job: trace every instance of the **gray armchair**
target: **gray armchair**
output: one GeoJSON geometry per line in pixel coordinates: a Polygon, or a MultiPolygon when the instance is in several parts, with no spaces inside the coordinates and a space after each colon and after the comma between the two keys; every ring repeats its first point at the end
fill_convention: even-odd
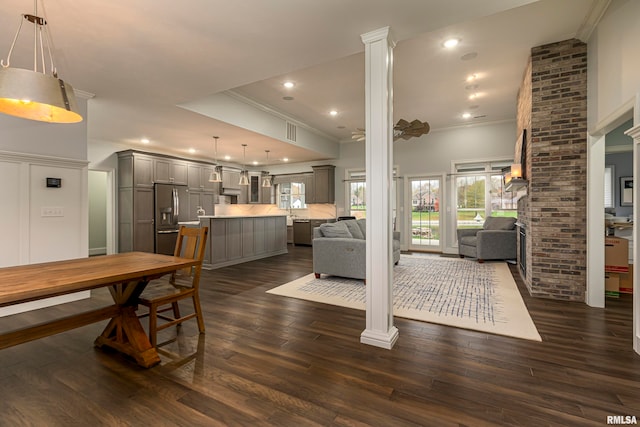
{"type": "MultiPolygon", "coordinates": [[[[324,224],[313,229],[313,270],[317,278],[324,274],[365,280],[366,276],[366,223],[364,218],[359,220],[348,220],[324,224]]],[[[393,261],[396,265],[400,258],[400,232],[393,232],[393,261]]]]}
{"type": "Polygon", "coordinates": [[[481,264],[484,260],[507,259],[516,259],[517,233],[515,226],[516,218],[498,217],[488,217],[485,221],[483,228],[477,229],[458,229],[457,234],[459,253],[460,258],[468,257],[477,259],[481,264]]]}

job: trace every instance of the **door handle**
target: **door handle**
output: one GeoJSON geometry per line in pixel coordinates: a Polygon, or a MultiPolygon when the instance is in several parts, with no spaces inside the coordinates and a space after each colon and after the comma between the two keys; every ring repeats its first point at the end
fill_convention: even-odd
{"type": "Polygon", "coordinates": [[[156,232],[159,234],[171,234],[178,233],[178,230],[161,230],[156,232]]]}

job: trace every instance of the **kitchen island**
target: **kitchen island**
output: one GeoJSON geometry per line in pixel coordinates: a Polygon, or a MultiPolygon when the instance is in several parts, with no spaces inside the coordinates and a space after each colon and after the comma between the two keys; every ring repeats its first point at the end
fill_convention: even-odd
{"type": "Polygon", "coordinates": [[[209,239],[202,268],[209,269],[214,269],[259,259],[287,253],[287,230],[286,215],[267,215],[245,216],[223,215],[213,215],[209,216],[200,216],[200,225],[209,227],[209,239]]]}

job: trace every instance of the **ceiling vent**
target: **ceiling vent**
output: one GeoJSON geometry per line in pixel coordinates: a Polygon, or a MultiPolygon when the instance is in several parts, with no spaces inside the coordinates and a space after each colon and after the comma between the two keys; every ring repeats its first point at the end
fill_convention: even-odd
{"type": "Polygon", "coordinates": [[[297,131],[297,127],[294,123],[286,122],[286,139],[290,141],[295,142],[297,141],[296,137],[297,131]]]}

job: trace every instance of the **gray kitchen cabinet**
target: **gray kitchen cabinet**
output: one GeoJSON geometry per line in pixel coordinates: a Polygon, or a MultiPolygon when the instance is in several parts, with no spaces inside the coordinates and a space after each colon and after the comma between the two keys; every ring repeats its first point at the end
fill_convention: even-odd
{"type": "Polygon", "coordinates": [[[118,153],[118,252],[140,251],[147,252],[154,252],[155,233],[154,224],[154,200],[153,177],[153,157],[129,151],[118,153]]]}
{"type": "Polygon", "coordinates": [[[197,220],[197,211],[199,206],[204,209],[206,215],[211,215],[215,213],[214,206],[219,189],[218,183],[213,183],[208,181],[210,175],[214,168],[212,165],[193,163],[188,164],[189,218],[191,220],[197,220]]]}
{"type": "Polygon", "coordinates": [[[265,221],[265,218],[255,217],[257,218],[253,218],[254,224],[253,232],[253,236],[254,242],[253,241],[254,250],[254,254],[259,255],[266,253],[267,249],[266,248],[265,221]]]}
{"type": "Polygon", "coordinates": [[[242,258],[243,255],[242,250],[242,218],[228,218],[227,221],[227,234],[226,238],[227,252],[227,261],[233,261],[242,258]]]}
{"type": "Polygon", "coordinates": [[[308,174],[304,174],[303,178],[303,182],[305,185],[305,200],[306,204],[310,204],[317,203],[316,201],[314,185],[314,174],[310,173],[308,174]]]}
{"type": "Polygon", "coordinates": [[[214,204],[215,198],[215,194],[211,192],[207,192],[193,191],[189,190],[188,196],[189,202],[188,219],[191,221],[198,220],[198,216],[197,212],[199,207],[205,210],[205,215],[213,215],[215,212],[214,204]]]}
{"type": "Polygon", "coordinates": [[[206,269],[213,269],[281,254],[287,253],[286,235],[286,216],[280,216],[240,217],[202,217],[200,221],[202,226],[208,226],[210,230],[210,239],[208,243],[210,247],[210,261],[203,264],[206,269]]]}
{"type": "Polygon", "coordinates": [[[323,165],[321,166],[313,166],[313,189],[314,203],[335,203],[335,166],[331,165],[323,165]]]}
{"type": "Polygon", "coordinates": [[[289,244],[293,244],[294,242],[294,230],[292,224],[291,226],[287,226],[287,243],[289,244]]]}
{"type": "Polygon", "coordinates": [[[209,226],[210,234],[209,243],[211,250],[211,265],[218,265],[226,263],[227,259],[226,246],[227,224],[227,220],[216,220],[205,219],[201,220],[201,225],[205,226],[209,226]]]}
{"type": "Polygon", "coordinates": [[[239,185],[240,175],[240,171],[227,169],[228,168],[223,168],[222,175],[222,187],[227,188],[237,189],[241,189],[241,186],[239,185]]]}
{"type": "Polygon", "coordinates": [[[260,203],[261,183],[261,173],[249,173],[249,182],[250,184],[248,189],[248,203],[256,204],[260,203]]]}
{"type": "Polygon", "coordinates": [[[209,177],[214,169],[213,165],[194,163],[189,163],[187,177],[188,175],[188,181],[187,183],[190,190],[195,191],[204,191],[217,193],[219,188],[219,183],[209,182],[209,177]]]}
{"type": "Polygon", "coordinates": [[[136,155],[131,157],[133,162],[131,171],[129,172],[133,178],[133,184],[137,187],[153,187],[154,183],[153,158],[149,156],[141,155],[136,155]]]}
{"type": "Polygon", "coordinates": [[[261,195],[260,200],[262,204],[272,204],[272,190],[276,187],[273,186],[269,187],[261,187],[261,195]]]}
{"type": "Polygon", "coordinates": [[[255,238],[255,222],[254,218],[242,218],[242,257],[252,257],[255,253],[255,246],[254,242],[255,238]]]}
{"type": "Polygon", "coordinates": [[[154,182],[159,183],[168,183],[180,185],[187,185],[188,162],[167,158],[159,157],[154,159],[154,182]]]}

